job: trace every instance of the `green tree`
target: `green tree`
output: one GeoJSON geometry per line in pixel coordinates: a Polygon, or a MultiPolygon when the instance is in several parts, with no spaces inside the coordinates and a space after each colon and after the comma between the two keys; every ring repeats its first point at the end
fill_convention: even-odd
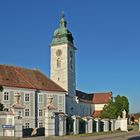
{"type": "Polygon", "coordinates": [[[115,103],[114,101],[117,111],[117,116],[121,116],[122,114],[122,112],[125,108],[125,110],[128,114],[129,110],[129,102],[127,98],[128,97],[117,95],[115,98],[115,103]]]}
{"type": "Polygon", "coordinates": [[[117,117],[122,115],[122,111],[125,109],[128,114],[129,110],[129,103],[127,97],[118,95],[113,99],[115,100],[111,99],[108,104],[104,106],[103,110],[100,116],[100,118],[103,118],[116,119],[117,117]]]}
{"type": "Polygon", "coordinates": [[[4,105],[0,103],[0,111],[3,111],[4,107],[4,105]]]}
{"type": "Polygon", "coordinates": [[[103,111],[100,116],[102,118],[115,119],[116,117],[116,108],[114,103],[113,100],[110,100],[108,104],[104,106],[103,111]]]}

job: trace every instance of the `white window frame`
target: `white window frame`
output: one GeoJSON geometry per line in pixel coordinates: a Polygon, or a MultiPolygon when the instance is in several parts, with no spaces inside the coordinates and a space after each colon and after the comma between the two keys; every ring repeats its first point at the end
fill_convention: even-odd
{"type": "Polygon", "coordinates": [[[39,128],[43,127],[43,122],[39,122],[39,128]]]}
{"type": "Polygon", "coordinates": [[[38,114],[40,118],[41,117],[43,116],[43,110],[41,109],[40,108],[38,113],[40,114],[38,114]]]}
{"type": "Polygon", "coordinates": [[[4,92],[3,99],[5,101],[9,101],[9,92],[4,92]]]}
{"type": "Polygon", "coordinates": [[[43,103],[44,99],[43,94],[40,94],[38,100],[39,103],[43,103]]]}
{"type": "Polygon", "coordinates": [[[30,128],[30,124],[29,123],[25,123],[25,128],[30,128]]]}
{"type": "Polygon", "coordinates": [[[30,110],[29,109],[25,109],[25,117],[31,116],[30,115],[30,110]]]}
{"type": "Polygon", "coordinates": [[[30,100],[30,94],[29,93],[25,93],[25,102],[29,102],[30,100]]]}
{"type": "Polygon", "coordinates": [[[64,99],[63,101],[64,97],[65,96],[59,95],[58,98],[58,104],[59,112],[63,112],[64,108],[64,99]],[[60,103],[60,101],[61,101],[61,102],[60,103]]]}

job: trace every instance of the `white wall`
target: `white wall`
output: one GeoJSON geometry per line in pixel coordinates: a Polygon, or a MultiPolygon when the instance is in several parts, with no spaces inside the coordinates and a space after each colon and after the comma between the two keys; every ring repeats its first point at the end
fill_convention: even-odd
{"type": "Polygon", "coordinates": [[[14,116],[12,115],[0,115],[0,136],[4,136],[2,135],[7,136],[14,136],[14,129],[5,129],[5,131],[2,127],[2,125],[10,125],[14,126],[14,116]]]}
{"type": "Polygon", "coordinates": [[[94,104],[94,108],[95,112],[97,109],[99,111],[104,109],[102,108],[106,105],[104,104],[94,104]]]}

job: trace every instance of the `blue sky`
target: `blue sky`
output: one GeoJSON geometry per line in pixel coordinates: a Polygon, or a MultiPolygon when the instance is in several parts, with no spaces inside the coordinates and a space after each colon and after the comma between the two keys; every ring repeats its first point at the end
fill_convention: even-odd
{"type": "Polygon", "coordinates": [[[54,31],[59,25],[59,21],[61,17],[61,11],[65,11],[65,15],[68,25],[69,30],[73,33],[75,44],[77,48],[76,57],[76,66],[77,88],[81,90],[89,92],[112,91],[114,96],[118,94],[127,96],[130,102],[130,112],[140,112],[139,104],[140,96],[140,23],[140,1],[138,0],[81,0],[29,0],[0,0],[0,48],[1,52],[0,57],[0,64],[7,64],[25,67],[28,68],[38,68],[44,72],[45,74],[49,76],[50,66],[50,51],[49,47],[54,31]]]}

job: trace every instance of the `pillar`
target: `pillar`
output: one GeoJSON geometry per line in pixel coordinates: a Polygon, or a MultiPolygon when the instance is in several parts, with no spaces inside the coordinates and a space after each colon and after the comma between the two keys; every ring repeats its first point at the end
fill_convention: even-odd
{"type": "Polygon", "coordinates": [[[99,119],[95,119],[96,123],[96,132],[100,132],[100,125],[99,127],[100,123],[99,119]]]}
{"type": "Polygon", "coordinates": [[[45,113],[45,135],[46,137],[51,136],[55,136],[55,117],[54,113],[50,110],[47,110],[46,108],[45,113]]]}
{"type": "Polygon", "coordinates": [[[22,121],[22,117],[17,113],[22,110],[17,110],[16,109],[14,118],[15,124],[15,137],[21,137],[23,136],[22,132],[23,132],[22,128],[23,130],[22,121]]]}
{"type": "Polygon", "coordinates": [[[73,126],[73,133],[75,134],[79,134],[79,122],[80,116],[74,115],[72,117],[73,121],[74,119],[73,126]]]}
{"type": "Polygon", "coordinates": [[[109,120],[102,120],[103,124],[104,122],[103,130],[104,132],[108,132],[109,130],[109,120]]]}
{"type": "Polygon", "coordinates": [[[22,128],[22,119],[15,119],[16,122],[15,127],[15,137],[22,137],[23,136],[22,131],[23,131],[22,128]]]}
{"type": "Polygon", "coordinates": [[[53,97],[52,96],[48,96],[47,99],[47,106],[45,108],[45,135],[46,137],[50,136],[54,136],[59,132],[55,132],[59,129],[56,129],[56,126],[58,126],[58,124],[55,124],[59,122],[58,119],[58,114],[54,113],[55,111],[56,113],[56,108],[53,104],[53,97]]]}
{"type": "Polygon", "coordinates": [[[63,136],[66,135],[66,119],[67,115],[63,113],[60,113],[59,116],[59,136],[63,136]]]}
{"type": "Polygon", "coordinates": [[[93,131],[93,118],[89,116],[85,117],[83,117],[83,119],[85,122],[85,133],[92,133],[93,131]]]}
{"type": "Polygon", "coordinates": [[[88,133],[93,133],[93,118],[91,116],[88,120],[88,133]]]}
{"type": "Polygon", "coordinates": [[[23,135],[23,131],[22,128],[23,130],[22,121],[23,121],[22,117],[22,115],[23,117],[22,112],[25,107],[25,106],[20,104],[20,96],[21,96],[18,92],[15,96],[16,101],[12,106],[11,110],[14,112],[14,118],[15,132],[15,137],[22,137],[23,135]]]}
{"type": "Polygon", "coordinates": [[[114,131],[115,129],[115,120],[111,119],[113,120],[110,120],[111,124],[111,131],[114,131]]]}

